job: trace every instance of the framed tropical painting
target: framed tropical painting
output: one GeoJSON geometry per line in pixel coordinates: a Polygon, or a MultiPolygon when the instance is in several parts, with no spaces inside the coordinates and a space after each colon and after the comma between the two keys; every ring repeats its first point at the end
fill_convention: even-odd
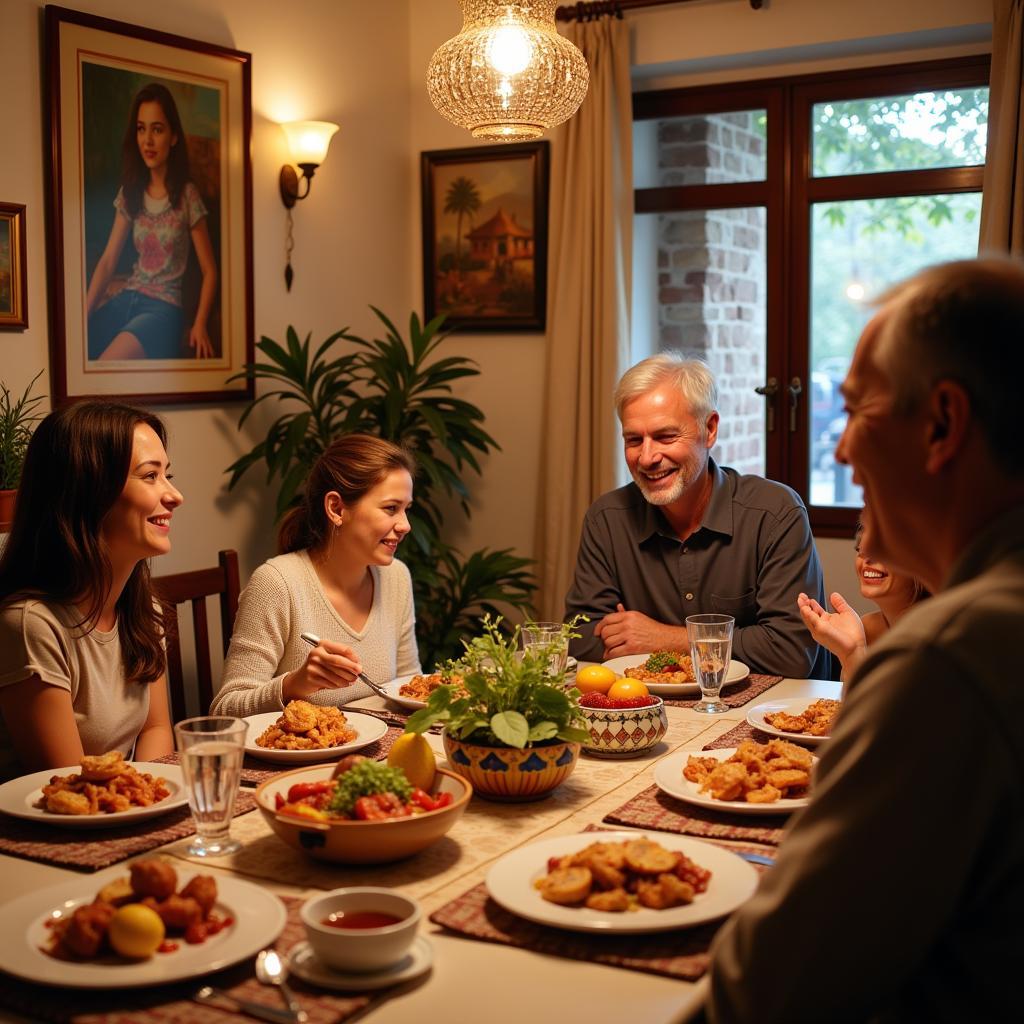
{"type": "Polygon", "coordinates": [[[424,303],[427,320],[440,313],[447,314],[446,326],[469,331],[543,331],[545,326],[548,210],[549,143],[543,142],[426,152],[421,157],[423,233],[424,303]]]}
{"type": "Polygon", "coordinates": [[[147,404],[202,402],[252,398],[252,380],[227,381],[253,359],[252,294],[251,57],[246,53],[48,5],[45,20],[51,143],[49,189],[49,263],[54,302],[50,318],[54,401],[87,396],[114,396],[147,404]]]}

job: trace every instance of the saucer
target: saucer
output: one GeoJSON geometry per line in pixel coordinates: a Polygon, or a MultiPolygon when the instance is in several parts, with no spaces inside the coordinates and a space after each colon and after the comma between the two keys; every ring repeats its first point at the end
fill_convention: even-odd
{"type": "Polygon", "coordinates": [[[361,973],[347,973],[335,970],[321,963],[316,957],[309,943],[305,940],[293,946],[288,955],[288,964],[290,971],[307,983],[325,988],[349,991],[359,991],[379,989],[401,983],[416,977],[428,970],[433,962],[433,948],[426,937],[420,936],[413,943],[408,954],[394,966],[380,971],[361,973]]]}

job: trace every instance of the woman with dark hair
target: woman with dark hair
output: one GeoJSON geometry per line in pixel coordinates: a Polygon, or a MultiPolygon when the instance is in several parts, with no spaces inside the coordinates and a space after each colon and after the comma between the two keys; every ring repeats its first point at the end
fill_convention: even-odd
{"type": "Polygon", "coordinates": [[[410,530],[407,513],[412,501],[414,462],[408,453],[387,441],[365,434],[349,434],[334,441],[320,457],[309,475],[302,504],[287,514],[278,533],[278,555],[257,569],[243,592],[225,665],[223,684],[213,702],[212,713],[243,716],[279,710],[290,700],[299,698],[323,705],[340,705],[371,694],[365,684],[354,682],[361,670],[379,684],[402,674],[419,673],[411,579],[407,568],[395,556],[398,545],[410,530]],[[312,650],[300,637],[305,631],[318,635],[321,643],[312,650]]]}
{"type": "Polygon", "coordinates": [[[876,604],[879,610],[861,617],[837,591],[831,594],[829,600],[835,612],[826,612],[816,601],[801,593],[798,600],[801,616],[816,642],[834,653],[841,665],[841,679],[846,680],[863,658],[867,647],[881,637],[912,606],[930,595],[921,583],[909,576],[889,569],[881,563],[873,560],[862,551],[861,538],[864,531],[863,523],[858,521],[855,537],[855,567],[862,596],[876,604]]]}
{"type": "Polygon", "coordinates": [[[44,417],[29,444],[9,538],[0,560],[0,776],[77,764],[83,755],[117,750],[143,761],[171,753],[173,742],[164,674],[163,621],[152,592],[147,559],[170,550],[170,517],[184,499],[170,481],[163,422],[147,412],[114,402],[87,401],[65,407],[44,417]]]}
{"type": "Polygon", "coordinates": [[[179,358],[183,331],[182,284],[191,240],[203,276],[195,317],[189,331],[189,345],[198,359],[215,355],[206,327],[217,288],[217,269],[206,218],[208,212],[190,175],[186,136],[171,92],[162,84],[148,83],[134,97],[123,141],[121,185],[114,202],[116,213],[108,241],[92,275],[87,294],[89,359],[179,358]],[[130,231],[137,255],[128,283],[112,299],[105,296],[130,231]]]}

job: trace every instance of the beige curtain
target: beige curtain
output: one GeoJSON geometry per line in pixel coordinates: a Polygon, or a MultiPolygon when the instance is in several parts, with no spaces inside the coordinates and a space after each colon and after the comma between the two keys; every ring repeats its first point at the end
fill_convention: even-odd
{"type": "Polygon", "coordinates": [[[1024,72],[1021,67],[1024,50],[1024,0],[993,0],[993,47],[990,80],[989,122],[987,156],[984,174],[979,246],[981,252],[1005,252],[1024,255],[1024,72]]]}
{"type": "Polygon", "coordinates": [[[632,246],[632,112],[628,25],[623,19],[607,18],[570,25],[566,34],[585,55],[591,72],[588,94],[578,113],[564,125],[553,144],[551,186],[546,369],[540,458],[538,519],[535,546],[539,582],[538,607],[540,619],[561,621],[584,513],[595,497],[614,486],[619,439],[610,396],[628,355],[632,246]]]}

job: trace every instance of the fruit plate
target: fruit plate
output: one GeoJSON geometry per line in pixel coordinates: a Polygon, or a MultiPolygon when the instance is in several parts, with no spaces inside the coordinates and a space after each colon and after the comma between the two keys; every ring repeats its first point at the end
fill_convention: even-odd
{"type": "MultiPolygon", "coordinates": [[[[286,910],[279,898],[260,887],[232,876],[218,874],[217,914],[231,919],[233,923],[201,944],[191,945],[179,940],[178,949],[135,962],[109,955],[86,962],[72,962],[55,958],[44,951],[49,939],[48,921],[71,913],[79,906],[93,901],[96,893],[107,883],[128,874],[122,865],[86,878],[76,878],[55,887],[30,892],[4,905],[6,942],[2,970],[26,980],[52,986],[94,989],[118,989],[148,986],[192,978],[201,978],[252,956],[277,938],[286,921],[286,910]]],[[[181,871],[179,885],[185,885],[197,871],[181,871]]]]}
{"type": "Polygon", "coordinates": [[[693,926],[728,915],[749,898],[757,887],[758,875],[751,865],[724,848],[694,838],[661,833],[651,837],[636,831],[603,831],[560,836],[535,841],[507,853],[496,861],[487,874],[486,883],[492,898],[508,911],[537,923],[582,932],[635,934],[664,931],[693,926]],[[665,848],[681,852],[712,873],[707,891],[697,896],[691,904],[662,910],[641,907],[633,912],[618,913],[599,911],[579,906],[562,906],[543,899],[534,884],[547,873],[548,858],[568,856],[596,842],[614,843],[645,838],[653,840],[665,848]]]}

